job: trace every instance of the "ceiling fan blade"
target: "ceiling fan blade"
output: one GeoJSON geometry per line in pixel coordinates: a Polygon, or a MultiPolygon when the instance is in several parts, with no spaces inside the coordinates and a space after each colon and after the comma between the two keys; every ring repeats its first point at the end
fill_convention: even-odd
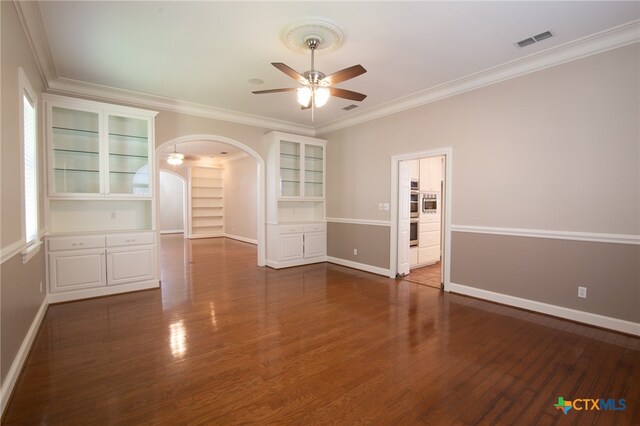
{"type": "Polygon", "coordinates": [[[308,80],[299,73],[293,69],[283,63],[272,63],[272,65],[278,69],[292,78],[303,84],[309,84],[308,80]]]}
{"type": "Polygon", "coordinates": [[[328,76],[320,81],[325,82],[329,85],[333,85],[353,78],[363,74],[367,72],[365,68],[360,65],[355,65],[336,72],[328,76]]]}
{"type": "Polygon", "coordinates": [[[333,96],[356,101],[361,101],[365,99],[367,95],[352,91],[338,88],[329,88],[331,96],[333,96]]]}
{"type": "Polygon", "coordinates": [[[270,89],[266,90],[254,91],[251,93],[256,94],[263,94],[272,93],[287,92],[294,91],[297,89],[295,88],[282,88],[278,89],[270,89]]]}

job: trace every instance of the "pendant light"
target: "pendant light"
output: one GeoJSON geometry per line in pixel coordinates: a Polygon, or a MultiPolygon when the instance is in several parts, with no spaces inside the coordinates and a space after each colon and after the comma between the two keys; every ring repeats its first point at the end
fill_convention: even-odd
{"type": "Polygon", "coordinates": [[[176,152],[176,145],[174,145],[174,151],[168,156],[167,161],[170,165],[180,165],[182,164],[184,159],[184,155],[176,152]]]}

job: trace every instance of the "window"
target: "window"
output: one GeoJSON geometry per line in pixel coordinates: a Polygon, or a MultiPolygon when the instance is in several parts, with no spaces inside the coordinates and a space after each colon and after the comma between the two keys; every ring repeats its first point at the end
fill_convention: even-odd
{"type": "Polygon", "coordinates": [[[23,251],[23,263],[25,263],[38,252],[40,244],[38,225],[38,205],[39,201],[38,188],[38,175],[37,171],[38,163],[37,154],[38,150],[37,135],[37,98],[23,71],[20,67],[19,72],[20,96],[20,117],[22,165],[21,169],[23,203],[23,241],[26,247],[23,251]]]}

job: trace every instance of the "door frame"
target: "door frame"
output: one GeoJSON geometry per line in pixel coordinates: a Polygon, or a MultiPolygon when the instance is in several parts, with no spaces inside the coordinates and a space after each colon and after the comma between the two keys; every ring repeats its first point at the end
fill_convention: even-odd
{"type": "Polygon", "coordinates": [[[399,165],[400,161],[414,160],[427,157],[445,156],[444,195],[444,213],[443,217],[444,249],[442,257],[444,291],[450,291],[451,253],[451,243],[452,191],[453,147],[449,146],[447,147],[437,148],[421,151],[391,155],[391,204],[390,208],[391,216],[390,243],[390,261],[389,278],[395,278],[398,271],[398,251],[399,240],[398,236],[399,222],[399,178],[398,174],[399,170],[399,165]]]}

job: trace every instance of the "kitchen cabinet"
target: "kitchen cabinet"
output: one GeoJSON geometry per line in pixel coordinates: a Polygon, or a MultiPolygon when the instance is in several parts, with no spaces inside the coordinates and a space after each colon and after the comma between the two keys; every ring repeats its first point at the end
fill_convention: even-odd
{"type": "Polygon", "coordinates": [[[55,236],[47,236],[48,276],[51,302],[56,302],[86,298],[156,287],[160,284],[157,278],[155,232],[142,232],[140,233],[125,233],[55,236]]]}
{"type": "Polygon", "coordinates": [[[410,179],[413,181],[419,181],[420,179],[420,160],[416,159],[417,160],[407,160],[407,162],[409,166],[410,179]]]}
{"type": "Polygon", "coordinates": [[[294,266],[326,260],[326,229],[325,200],[326,140],[279,132],[272,132],[265,136],[268,144],[268,154],[266,168],[266,196],[267,230],[266,265],[275,268],[294,266]]]}
{"type": "Polygon", "coordinates": [[[432,264],[440,260],[440,222],[427,222],[425,223],[421,222],[420,227],[418,251],[418,257],[417,262],[419,265],[432,264]]]}
{"type": "Polygon", "coordinates": [[[435,157],[423,158],[419,160],[420,176],[419,188],[421,192],[441,192],[441,187],[443,168],[443,157],[441,156],[435,157]]]}
{"type": "Polygon", "coordinates": [[[189,170],[189,227],[188,238],[203,238],[224,236],[224,203],[223,168],[203,167],[191,167],[189,170]]]}

